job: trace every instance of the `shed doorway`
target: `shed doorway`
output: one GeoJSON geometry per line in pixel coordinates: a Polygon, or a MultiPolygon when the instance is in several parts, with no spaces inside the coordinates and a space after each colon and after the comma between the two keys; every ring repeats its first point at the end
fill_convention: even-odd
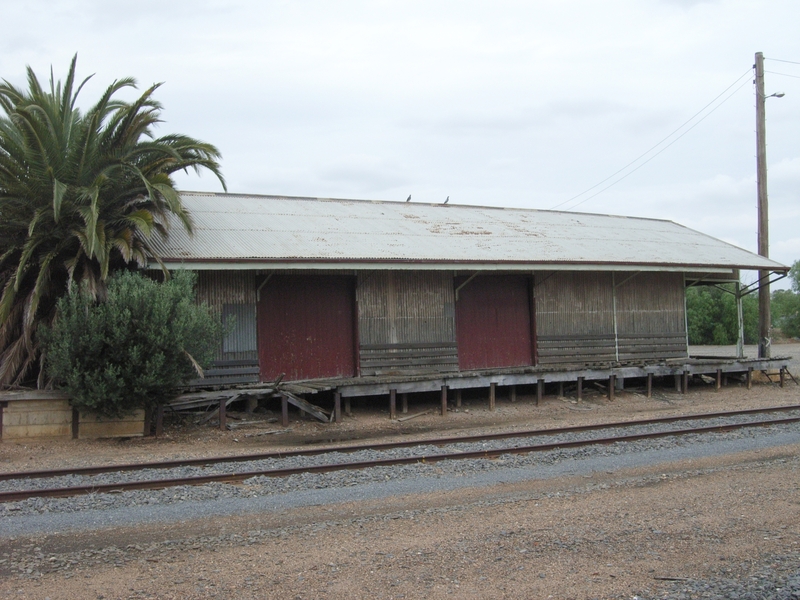
{"type": "Polygon", "coordinates": [[[469,282],[465,277],[455,279],[458,296],[456,303],[456,323],[459,366],[460,370],[468,370],[532,365],[534,348],[532,332],[530,282],[528,276],[508,275],[477,276],[469,282]]]}
{"type": "Polygon", "coordinates": [[[330,275],[277,275],[270,278],[260,289],[258,303],[258,344],[261,381],[271,381],[283,374],[286,381],[335,377],[351,377],[356,375],[355,341],[355,302],[353,277],[330,275]]]}

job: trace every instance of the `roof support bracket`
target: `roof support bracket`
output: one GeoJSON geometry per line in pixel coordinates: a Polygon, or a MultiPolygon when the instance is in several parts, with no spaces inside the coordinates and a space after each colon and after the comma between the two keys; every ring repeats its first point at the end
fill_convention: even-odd
{"type": "Polygon", "coordinates": [[[262,289],[269,281],[273,276],[275,272],[274,273],[274,270],[268,274],[258,287],[256,291],[256,294],[257,302],[260,302],[260,293],[262,289]]]}
{"type": "Polygon", "coordinates": [[[615,289],[620,287],[629,281],[641,274],[641,271],[638,271],[627,277],[622,281],[614,285],[615,289]]]}
{"type": "Polygon", "coordinates": [[[459,299],[459,293],[461,289],[462,289],[476,277],[483,272],[481,271],[476,271],[465,281],[455,289],[455,301],[457,302],[459,299]]]}

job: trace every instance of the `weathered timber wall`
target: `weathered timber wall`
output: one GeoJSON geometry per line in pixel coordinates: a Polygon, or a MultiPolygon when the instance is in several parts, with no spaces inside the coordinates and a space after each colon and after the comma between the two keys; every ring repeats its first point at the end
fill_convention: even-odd
{"type": "Polygon", "coordinates": [[[254,361],[258,360],[256,325],[256,280],[259,276],[253,271],[198,271],[197,297],[199,302],[207,304],[222,317],[223,322],[232,322],[233,326],[226,335],[217,357],[217,362],[244,361],[254,361]]]}
{"type": "Polygon", "coordinates": [[[536,273],[535,298],[539,363],[582,363],[680,357],[687,356],[683,275],[679,273],[608,273],[561,272],[555,273],[536,273]]]}
{"type": "Polygon", "coordinates": [[[2,430],[0,436],[3,440],[10,440],[32,438],[70,438],[72,434],[72,410],[66,398],[51,398],[45,397],[41,399],[10,402],[2,409],[2,430]]]}
{"type": "Polygon", "coordinates": [[[621,273],[615,274],[616,311],[619,360],[628,360],[640,358],[671,358],[687,356],[685,320],[684,283],[682,273],[647,273],[643,272],[632,276],[621,273]]]}
{"type": "Polygon", "coordinates": [[[357,292],[360,368],[362,375],[394,373],[419,373],[457,370],[458,364],[455,331],[453,278],[449,272],[424,271],[366,271],[359,274],[357,292]]]}
{"type": "Polygon", "coordinates": [[[539,363],[586,363],[612,361],[616,359],[616,347],[614,331],[614,307],[612,274],[600,272],[536,272],[534,291],[535,317],[539,363]]]}

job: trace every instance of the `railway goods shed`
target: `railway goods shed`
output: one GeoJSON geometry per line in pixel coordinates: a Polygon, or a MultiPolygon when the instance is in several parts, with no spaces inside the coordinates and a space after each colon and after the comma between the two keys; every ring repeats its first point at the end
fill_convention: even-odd
{"type": "Polygon", "coordinates": [[[591,214],[457,205],[185,192],[181,196],[195,227],[191,236],[175,223],[166,239],[154,239],[151,244],[167,268],[199,271],[199,298],[235,320],[206,383],[219,385],[281,381],[301,393],[333,389],[339,397],[474,387],[637,376],[783,367],[774,361],[692,361],[688,354],[685,291],[688,286],[739,282],[740,270],[762,270],[778,278],[786,275],[788,267],[670,221],[591,214]]]}

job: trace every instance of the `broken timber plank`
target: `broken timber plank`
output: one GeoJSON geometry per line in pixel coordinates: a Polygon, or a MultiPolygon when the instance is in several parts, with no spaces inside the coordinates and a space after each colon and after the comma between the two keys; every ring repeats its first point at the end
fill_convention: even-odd
{"type": "Polygon", "coordinates": [[[329,422],[329,415],[325,410],[285,390],[281,393],[286,397],[288,402],[300,409],[312,415],[319,420],[323,422],[329,422]]]}
{"type": "Polygon", "coordinates": [[[407,416],[396,419],[397,422],[402,422],[410,420],[430,413],[434,410],[432,409],[428,409],[428,410],[407,416]]]}

